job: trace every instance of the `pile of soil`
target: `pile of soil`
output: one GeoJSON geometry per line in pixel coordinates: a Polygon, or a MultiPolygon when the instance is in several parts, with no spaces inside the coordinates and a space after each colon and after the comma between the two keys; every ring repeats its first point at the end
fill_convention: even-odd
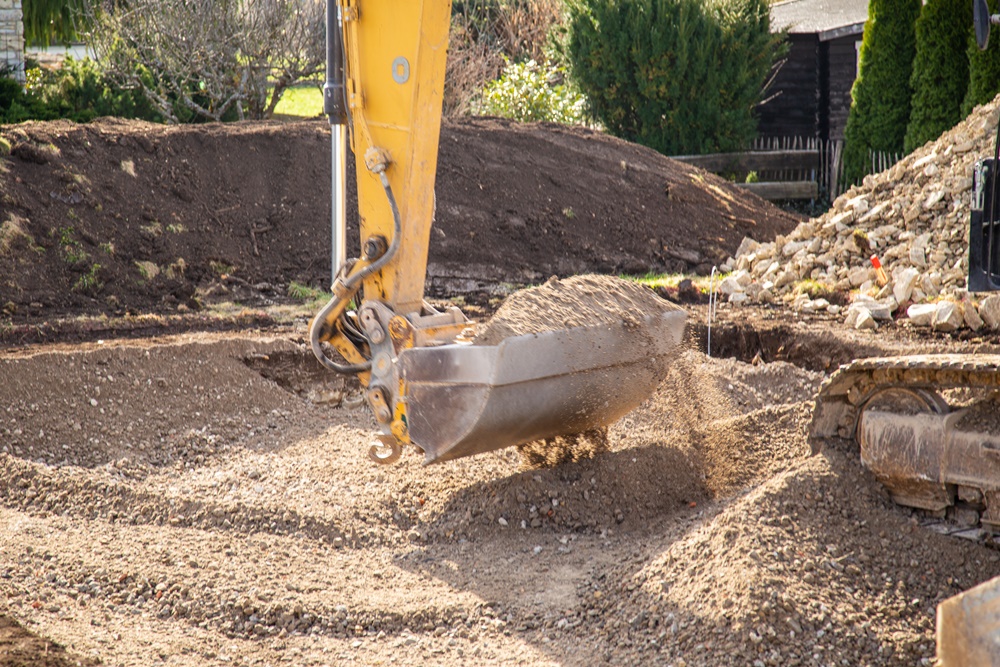
{"type": "MultiPolygon", "coordinates": [[[[323,121],[165,127],[141,122],[104,119],[84,126],[61,121],[0,127],[0,134],[13,145],[11,156],[0,159],[0,311],[15,324],[80,313],[164,312],[198,307],[214,300],[240,300],[240,289],[250,287],[272,299],[281,297],[292,280],[324,289],[329,283],[329,128],[323,121]]],[[[590,130],[552,125],[523,125],[495,119],[468,119],[443,125],[437,181],[437,218],[430,243],[430,290],[447,293],[530,283],[581,272],[622,273],[705,270],[734,252],[744,235],[764,241],[792,229],[799,220],[723,180],[640,147],[590,130]]],[[[348,176],[349,256],[358,253],[353,172],[348,176]]]]}
{"type": "Polygon", "coordinates": [[[506,338],[528,334],[604,324],[638,327],[640,317],[681,310],[678,306],[657,296],[653,291],[643,285],[609,276],[593,275],[581,275],[562,280],[554,278],[539,286],[518,291],[508,298],[489,321],[477,328],[475,343],[485,345],[497,345],[506,338]]]}
{"type": "Polygon", "coordinates": [[[324,379],[307,372],[316,365],[304,343],[293,339],[201,334],[164,340],[108,343],[6,354],[0,360],[0,500],[0,612],[85,659],[111,664],[253,664],[435,663],[771,665],[800,664],[918,664],[934,657],[934,604],[1000,572],[1000,556],[983,545],[930,533],[890,500],[852,453],[833,449],[814,455],[806,435],[812,399],[823,374],[781,362],[753,364],[707,357],[691,344],[673,362],[664,383],[648,401],[608,430],[607,450],[589,459],[541,470],[525,470],[511,448],[425,469],[418,454],[382,468],[367,461],[374,423],[367,411],[304,401],[324,379]]]}

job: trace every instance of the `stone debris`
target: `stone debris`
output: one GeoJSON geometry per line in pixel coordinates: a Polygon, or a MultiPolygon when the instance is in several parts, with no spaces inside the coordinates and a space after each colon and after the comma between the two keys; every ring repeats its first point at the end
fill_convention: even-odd
{"type": "Polygon", "coordinates": [[[917,317],[909,316],[912,324],[944,331],[1000,327],[1000,304],[994,296],[980,302],[965,291],[968,266],[968,232],[974,164],[992,153],[1000,107],[1000,99],[976,108],[965,120],[933,142],[924,145],[882,173],[871,175],[838,197],[829,212],[798,225],[792,232],[765,244],[746,238],[736,252],[721,268],[732,273],[721,281],[719,292],[731,303],[767,303],[781,298],[797,312],[825,312],[839,314],[826,299],[811,299],[795,290],[802,281],[812,281],[835,293],[850,294],[855,302],[871,298],[888,307],[889,313],[873,310],[867,301],[842,313],[849,325],[873,329],[881,322],[909,314],[913,304],[937,304],[933,311],[923,308],[913,310],[917,317]],[[870,259],[875,254],[888,274],[888,283],[881,286],[870,259]]]}

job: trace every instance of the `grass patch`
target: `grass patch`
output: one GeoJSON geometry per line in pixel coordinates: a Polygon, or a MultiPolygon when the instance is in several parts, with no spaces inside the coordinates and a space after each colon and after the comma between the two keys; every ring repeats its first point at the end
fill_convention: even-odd
{"type": "Polygon", "coordinates": [[[99,276],[102,266],[97,263],[93,263],[87,273],[81,276],[73,285],[72,290],[80,292],[94,293],[102,289],[104,285],[99,276]]]}
{"type": "Polygon", "coordinates": [[[10,155],[11,151],[11,145],[10,141],[0,135],[0,157],[5,157],[10,155]]]}
{"type": "Polygon", "coordinates": [[[187,231],[186,225],[179,224],[169,224],[166,226],[166,230],[168,233],[177,234],[183,233],[187,231]]]}
{"type": "Polygon", "coordinates": [[[14,214],[8,214],[7,219],[0,226],[0,254],[6,254],[14,248],[20,242],[24,242],[28,247],[35,248],[35,243],[34,239],[26,230],[28,220],[14,214]]]}
{"type": "Polygon", "coordinates": [[[155,263],[148,261],[136,261],[135,263],[141,275],[145,281],[150,281],[154,279],[159,275],[160,271],[159,267],[155,263]]]}
{"type": "Polygon", "coordinates": [[[77,264],[87,260],[89,256],[83,249],[80,243],[73,236],[76,230],[72,227],[62,227],[57,230],[53,229],[49,234],[54,235],[58,234],[58,243],[63,252],[65,260],[70,264],[77,264]]]}
{"type": "Polygon", "coordinates": [[[209,265],[210,269],[220,278],[224,278],[236,271],[236,267],[227,263],[214,260],[210,260],[209,265]]]}
{"type": "Polygon", "coordinates": [[[293,299],[304,302],[309,302],[322,299],[325,300],[330,296],[322,290],[310,287],[292,280],[288,287],[287,293],[293,299]]]}
{"type": "Polygon", "coordinates": [[[806,279],[795,283],[793,294],[804,294],[814,300],[820,298],[824,298],[828,300],[834,299],[835,290],[829,285],[810,279],[806,279]]]}
{"type": "MultiPolygon", "coordinates": [[[[706,294],[711,290],[712,276],[697,276],[682,274],[659,274],[650,272],[642,276],[626,275],[619,276],[620,278],[643,284],[651,288],[663,288],[676,289],[681,281],[685,279],[690,279],[695,287],[701,292],[706,294]]],[[[716,273],[714,280],[716,287],[728,274],[716,273]]]]}
{"type": "Polygon", "coordinates": [[[275,109],[274,115],[278,117],[301,118],[314,118],[323,114],[323,98],[322,91],[318,86],[310,84],[290,88],[285,91],[275,109]]]}

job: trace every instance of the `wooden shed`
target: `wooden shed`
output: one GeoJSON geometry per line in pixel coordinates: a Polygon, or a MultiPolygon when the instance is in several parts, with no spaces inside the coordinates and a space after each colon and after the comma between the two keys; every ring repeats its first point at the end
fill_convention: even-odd
{"type": "Polygon", "coordinates": [[[824,143],[842,141],[851,102],[851,88],[857,75],[858,58],[868,7],[868,0],[786,0],[772,5],[771,22],[775,30],[784,29],[788,36],[789,50],[766,95],[771,98],[758,108],[759,132],[763,140],[792,137],[818,140],[824,143]]]}

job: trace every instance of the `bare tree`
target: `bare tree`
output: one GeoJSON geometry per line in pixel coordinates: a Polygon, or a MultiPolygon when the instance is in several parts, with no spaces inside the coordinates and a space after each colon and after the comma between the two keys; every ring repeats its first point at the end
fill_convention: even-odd
{"type": "Polygon", "coordinates": [[[125,85],[140,88],[169,122],[178,123],[185,119],[222,120],[225,116],[256,119],[270,117],[286,88],[321,72],[325,64],[324,2],[319,0],[108,0],[90,7],[91,45],[105,70],[125,85]]]}

